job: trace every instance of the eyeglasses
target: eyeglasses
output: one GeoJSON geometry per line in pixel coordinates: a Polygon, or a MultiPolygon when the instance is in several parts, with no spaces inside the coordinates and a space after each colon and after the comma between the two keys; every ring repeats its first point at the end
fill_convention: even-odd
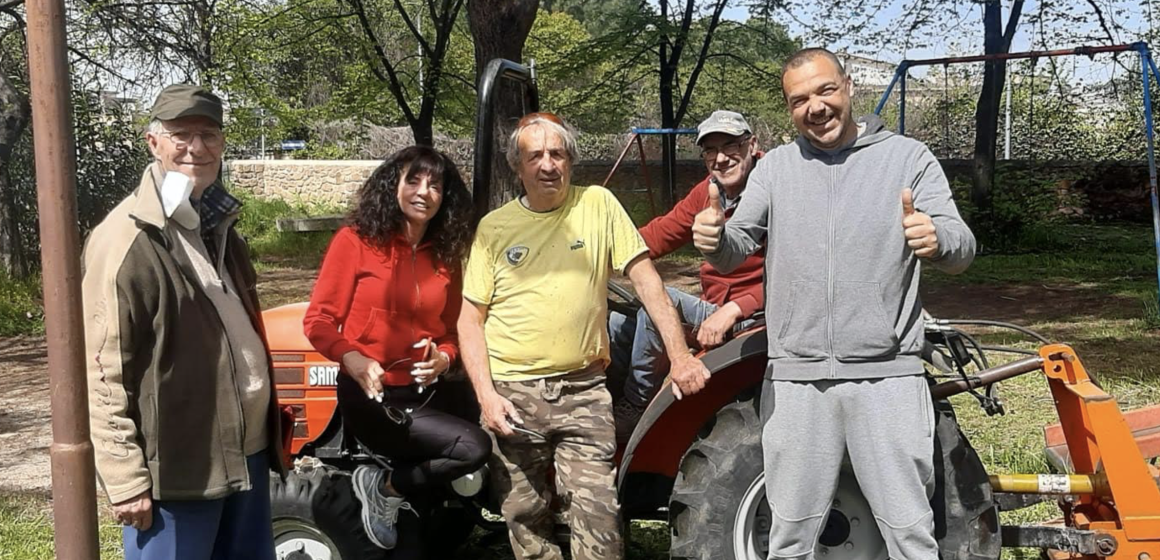
{"type": "Polygon", "coordinates": [[[739,155],[750,138],[750,135],[743,135],[743,136],[731,141],[725,143],[718,147],[703,148],[701,152],[701,157],[706,161],[711,161],[716,159],[720,153],[730,157],[735,157],[739,155]]]}
{"type": "Polygon", "coordinates": [[[222,147],[224,143],[224,134],[219,130],[206,130],[202,131],[165,131],[160,134],[169,137],[178,149],[186,149],[193,143],[194,139],[200,137],[203,145],[209,149],[218,149],[222,147]]]}

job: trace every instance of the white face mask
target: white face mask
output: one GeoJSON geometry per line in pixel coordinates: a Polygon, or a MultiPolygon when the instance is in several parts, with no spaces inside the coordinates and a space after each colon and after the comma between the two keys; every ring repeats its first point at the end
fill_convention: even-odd
{"type": "Polygon", "coordinates": [[[189,196],[194,190],[194,180],[189,178],[186,174],[174,172],[165,173],[165,180],[161,182],[161,209],[165,211],[165,218],[173,218],[174,214],[180,211],[181,215],[176,217],[178,222],[187,227],[197,226],[197,221],[201,219],[189,204],[189,196]]]}

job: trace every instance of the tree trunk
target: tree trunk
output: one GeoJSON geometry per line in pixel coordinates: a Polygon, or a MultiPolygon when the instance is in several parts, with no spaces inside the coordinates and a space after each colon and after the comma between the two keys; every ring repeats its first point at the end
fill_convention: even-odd
{"type": "MultiPolygon", "coordinates": [[[[998,123],[1001,96],[1004,88],[1006,61],[989,61],[985,63],[983,80],[977,103],[975,119],[976,129],[973,163],[974,180],[971,195],[972,202],[977,212],[985,216],[991,212],[995,176],[998,123]]],[[[983,20],[984,24],[984,50],[986,54],[1009,53],[1011,41],[1020,17],[1023,0],[1018,0],[1013,4],[1005,30],[1002,21],[1002,4],[998,1],[989,1],[985,4],[983,20]]]]}
{"type": "Polygon", "coordinates": [[[10,80],[0,72],[0,269],[15,278],[25,278],[30,272],[19,229],[23,213],[17,203],[10,179],[9,166],[14,150],[28,123],[30,115],[30,108],[27,101],[12,85],[10,80]]]}
{"type": "Polygon", "coordinates": [[[431,117],[425,120],[421,119],[411,124],[412,133],[414,138],[415,145],[433,147],[434,143],[433,126],[431,117]]]}
{"type": "MultiPolygon", "coordinates": [[[[522,50],[537,14],[540,0],[473,0],[467,2],[468,22],[473,37],[477,85],[488,63],[496,57],[522,63],[522,50]]],[[[488,192],[474,194],[489,197],[488,208],[493,209],[515,198],[523,189],[506,163],[507,138],[517,122],[530,108],[524,107],[522,92],[511,81],[498,86],[494,97],[496,122],[493,140],[496,146],[492,158],[492,170],[488,192]]]]}

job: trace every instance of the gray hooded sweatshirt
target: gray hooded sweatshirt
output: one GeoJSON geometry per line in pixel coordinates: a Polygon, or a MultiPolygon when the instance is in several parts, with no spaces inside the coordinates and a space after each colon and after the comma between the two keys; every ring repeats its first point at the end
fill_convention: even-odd
{"type": "Polygon", "coordinates": [[[922,373],[921,351],[923,332],[919,286],[921,263],[906,243],[903,232],[902,189],[911,187],[916,210],[932,217],[940,244],[937,255],[925,262],[951,275],[965,270],[974,257],[975,239],[959,215],[939,162],[921,142],[889,132],[876,115],[858,119],[865,128],[853,143],[834,150],[820,150],[801,137],[764,155],[750,175],[745,196],[724,229],[718,250],[705,258],[725,274],[734,269],[768,237],[765,265],[766,323],[768,330],[769,378],[777,380],[873,379],[922,373]]]}

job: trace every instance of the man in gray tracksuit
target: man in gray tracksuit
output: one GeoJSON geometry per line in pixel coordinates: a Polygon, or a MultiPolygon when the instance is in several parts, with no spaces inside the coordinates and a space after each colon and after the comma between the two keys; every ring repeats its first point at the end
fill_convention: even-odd
{"type": "Polygon", "coordinates": [[[939,556],[929,498],[934,489],[933,446],[934,417],[920,353],[923,341],[919,280],[923,263],[952,274],[964,271],[974,257],[975,240],[955,207],[947,181],[937,160],[922,143],[887,131],[875,115],[855,121],[851,114],[852,82],[832,52],[810,48],[792,55],[783,68],[783,92],[800,137],[766,154],[751,174],[746,195],[727,224],[713,206],[698,214],[694,227],[694,242],[712,265],[724,273],[736,267],[766,239],[765,288],[770,360],[762,395],[765,420],[763,440],[767,493],[773,515],[769,559],[811,559],[836,487],[843,456],[848,452],[856,476],[886,542],[890,558],[898,560],[935,560],[939,556]]]}

